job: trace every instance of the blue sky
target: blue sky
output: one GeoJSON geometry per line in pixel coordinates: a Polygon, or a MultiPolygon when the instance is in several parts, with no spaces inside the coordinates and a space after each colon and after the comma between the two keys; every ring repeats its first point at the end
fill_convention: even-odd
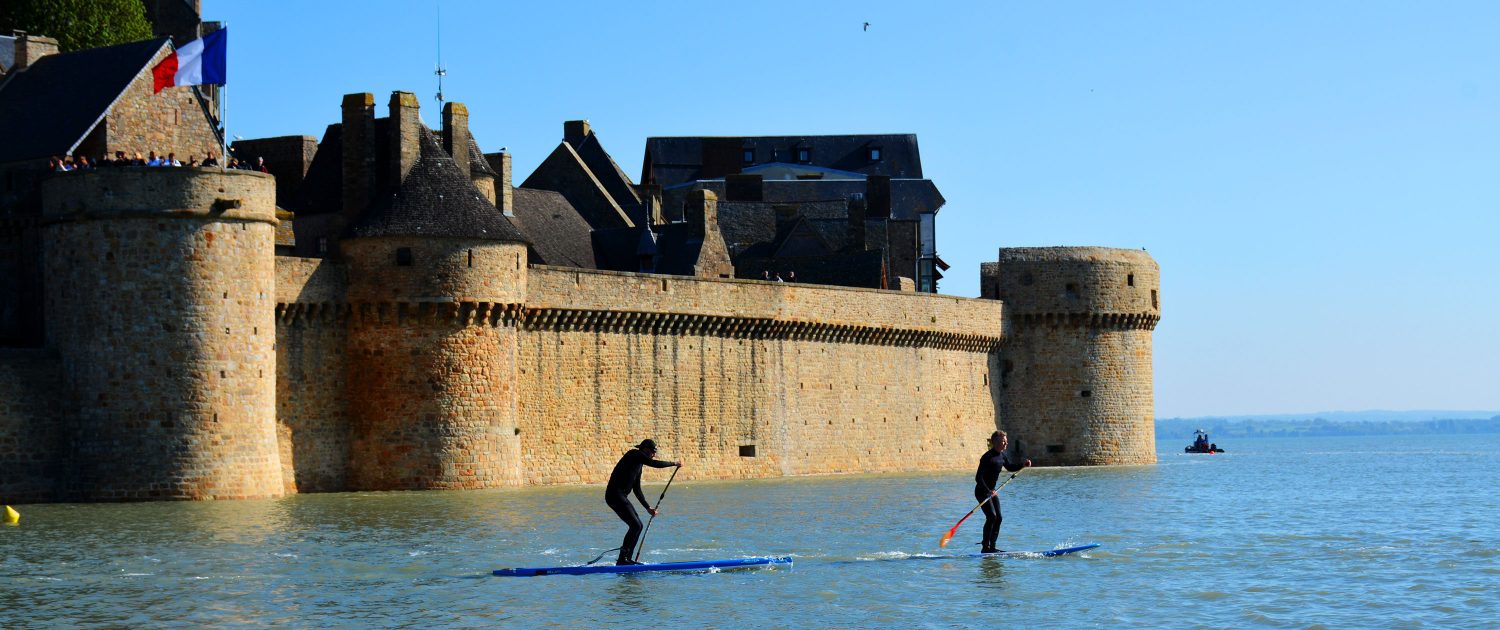
{"type": "MultiPolygon", "coordinates": [[[[445,96],[468,105],[473,133],[486,151],[511,150],[519,183],[560,141],[562,120],[587,118],[625,171],[637,178],[646,136],[916,133],[925,169],[949,201],[939,215],[938,249],[953,267],[940,285],[945,294],[978,295],[978,266],[1003,246],[1094,245],[1147,249],[1163,267],[1163,319],[1155,334],[1156,400],[1160,417],[1368,409],[1500,409],[1500,279],[1500,185],[1500,4],[1488,2],[931,2],[577,3],[441,2],[445,96]]],[[[346,92],[374,92],[382,106],[392,89],[415,91],[423,99],[424,119],[435,125],[436,2],[208,2],[204,18],[230,24],[228,125],[238,136],[321,135],[346,92]]]]}

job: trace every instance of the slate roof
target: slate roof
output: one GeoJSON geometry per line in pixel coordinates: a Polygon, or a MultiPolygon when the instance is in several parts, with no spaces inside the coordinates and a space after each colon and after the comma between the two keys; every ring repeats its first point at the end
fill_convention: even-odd
{"type": "Polygon", "coordinates": [[[641,204],[633,183],[603,147],[596,133],[590,132],[575,148],[581,159],[613,199],[634,220],[638,214],[633,207],[641,204]]]}
{"type": "Polygon", "coordinates": [[[165,38],[130,43],[46,56],[32,64],[25,70],[7,75],[0,87],[0,156],[0,163],[46,157],[71,152],[95,127],[135,78],[147,69],[152,59],[169,41],[165,38]]]}
{"type": "Polygon", "coordinates": [[[424,127],[420,131],[420,155],[412,169],[396,190],[377,197],[373,205],[350,227],[350,235],[356,237],[393,236],[432,236],[527,242],[525,237],[496,207],[486,200],[438,143],[432,132],[424,127]]]}
{"type": "Polygon", "coordinates": [[[513,193],[514,215],[511,220],[530,242],[533,262],[550,265],[585,268],[597,268],[595,249],[588,224],[560,192],[522,188],[514,188],[513,193]]]}
{"type": "Polygon", "coordinates": [[[743,160],[743,151],[748,148],[754,152],[754,164],[796,161],[798,147],[809,149],[809,164],[846,171],[903,178],[923,178],[917,139],[914,134],[874,134],[870,135],[824,135],[740,137],[726,136],[652,137],[647,139],[641,181],[666,187],[701,179],[714,179],[738,172],[747,165],[743,160]],[[868,148],[880,147],[882,159],[873,162],[869,160],[868,148]]]}
{"type": "Polygon", "coordinates": [[[498,180],[499,176],[489,164],[474,137],[470,134],[469,141],[469,161],[471,172],[488,175],[498,180]]]}

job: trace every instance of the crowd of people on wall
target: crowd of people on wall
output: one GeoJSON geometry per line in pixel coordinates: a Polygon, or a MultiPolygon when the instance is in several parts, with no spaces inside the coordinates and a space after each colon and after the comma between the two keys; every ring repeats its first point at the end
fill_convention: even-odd
{"type": "MultiPolygon", "coordinates": [[[[161,156],[152,150],[145,156],[138,152],[134,153],[133,157],[127,157],[124,151],[116,151],[112,158],[108,155],[96,160],[83,156],[54,156],[49,159],[48,167],[49,171],[58,172],[127,166],[164,167],[219,167],[221,164],[213,151],[206,152],[206,157],[200,161],[196,155],[189,156],[186,161],[179,160],[173,151],[161,156]]],[[[263,157],[257,157],[253,162],[247,159],[243,161],[231,156],[223,168],[238,170],[247,170],[268,173],[263,157]]]]}

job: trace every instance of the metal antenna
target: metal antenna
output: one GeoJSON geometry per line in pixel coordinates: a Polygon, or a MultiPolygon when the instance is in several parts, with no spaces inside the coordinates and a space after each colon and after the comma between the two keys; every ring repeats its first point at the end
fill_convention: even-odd
{"type": "Polygon", "coordinates": [[[438,88],[435,98],[440,104],[444,101],[443,84],[443,77],[446,76],[447,72],[442,63],[441,56],[441,7],[440,0],[435,0],[435,4],[437,15],[437,62],[434,74],[437,76],[437,82],[438,88]]]}

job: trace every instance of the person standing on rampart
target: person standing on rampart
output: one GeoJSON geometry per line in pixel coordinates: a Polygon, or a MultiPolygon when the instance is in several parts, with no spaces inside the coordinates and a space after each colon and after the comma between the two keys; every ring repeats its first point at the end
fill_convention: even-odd
{"type": "Polygon", "coordinates": [[[683,463],[656,460],[657,448],[653,440],[645,439],[636,447],[625,453],[613,469],[607,485],[605,499],[606,503],[628,527],[616,565],[627,565],[640,564],[631,558],[643,528],[642,522],[633,506],[629,503],[628,496],[632,492],[650,515],[654,516],[658,513],[648,502],[640,486],[642,467],[647,466],[655,468],[680,467],[683,463]]]}
{"type": "Polygon", "coordinates": [[[1002,521],[1001,506],[996,488],[1002,470],[1015,472],[1032,465],[1028,458],[1019,464],[1012,464],[1005,452],[1008,446],[1008,437],[1006,432],[996,430],[990,437],[991,448],[982,455],[975,477],[975,499],[983,502],[982,507],[985,517],[981,553],[995,553],[1001,551],[995,547],[1002,521]]]}

